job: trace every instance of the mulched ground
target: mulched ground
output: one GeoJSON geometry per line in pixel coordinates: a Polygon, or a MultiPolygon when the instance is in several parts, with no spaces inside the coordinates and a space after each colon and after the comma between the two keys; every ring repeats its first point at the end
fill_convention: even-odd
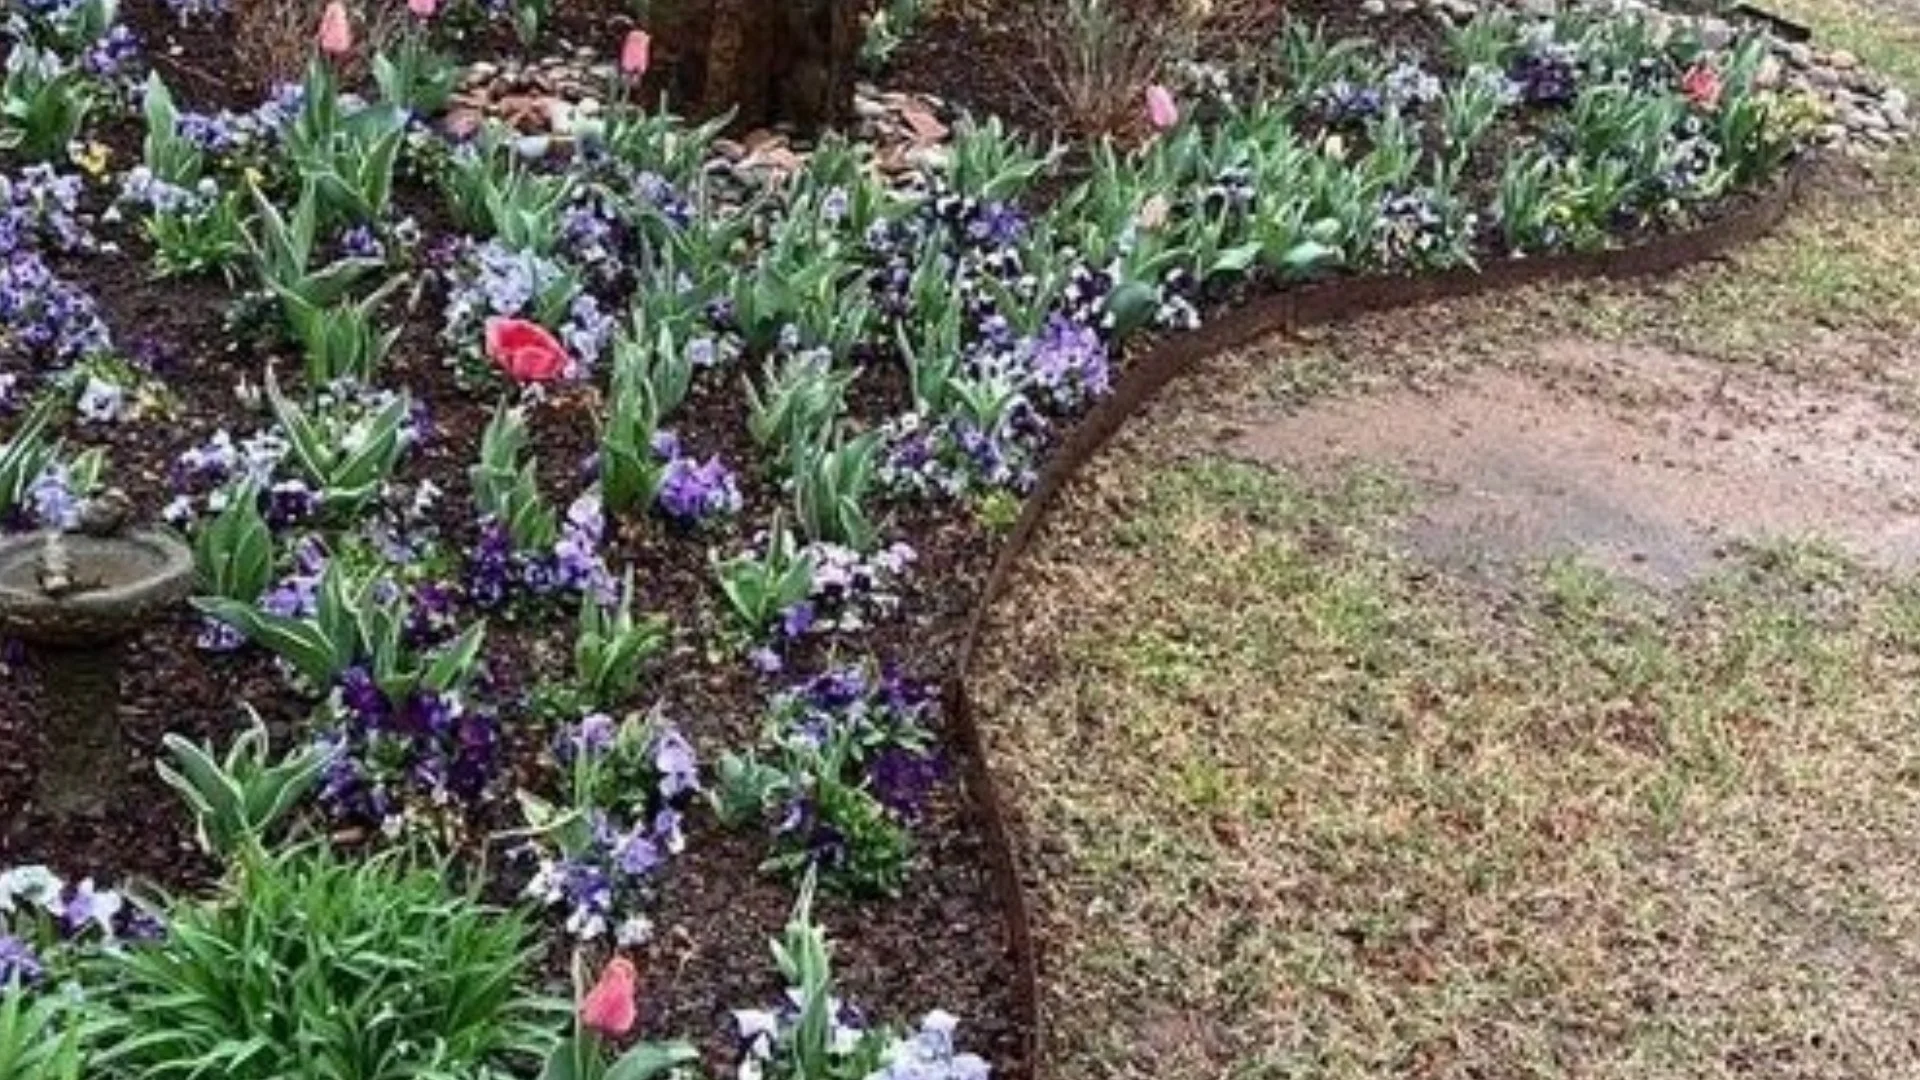
{"type": "MultiPolygon", "coordinates": [[[[306,713],[258,649],[218,656],[194,648],[200,621],[184,610],[126,643],[118,718],[130,753],[99,817],[62,820],[40,805],[35,778],[56,730],[48,730],[39,657],[14,645],[0,671],[0,865],[45,862],[64,874],[182,891],[206,884],[214,870],[195,850],[189,820],[151,767],[166,732],[223,745],[241,725],[243,701],[260,710],[286,746],[306,713]]],[[[915,833],[920,862],[899,900],[823,900],[819,912],[834,938],[842,994],[874,1016],[910,1020],[937,1006],[963,1017],[965,1044],[1012,1073],[1019,1070],[1012,973],[983,837],[955,760],[915,833]]],[[[782,989],[766,945],[790,913],[792,888],[756,870],[768,847],[759,829],[731,835],[697,813],[686,853],[670,863],[653,916],[660,935],[642,956],[645,1033],[705,1040],[717,1067],[731,1058],[729,1010],[776,1002],[782,989]]],[[[242,379],[258,384],[268,358],[224,329],[231,293],[216,282],[151,282],[145,243],[121,229],[122,256],[60,260],[56,271],[90,290],[120,343],[154,356],[176,405],[172,415],[106,431],[111,481],[131,494],[143,519],[154,519],[169,497],[167,473],[179,454],[223,428],[241,435],[261,424],[233,392],[242,379]]],[[[780,501],[747,441],[744,403],[731,379],[701,381],[674,423],[693,452],[716,453],[739,468],[748,507],[733,532],[689,541],[656,529],[623,529],[604,551],[610,565],[637,567],[643,609],[668,614],[678,637],[645,696],[662,704],[708,761],[756,741],[768,690],[738,658],[706,654],[717,614],[707,545],[733,552],[780,501]]],[[[962,620],[992,552],[992,540],[956,516],[903,505],[894,509],[889,533],[911,541],[920,554],[899,616],[865,637],[790,654],[789,671],[800,675],[869,654],[932,683],[944,673],[962,620]]],[[[434,438],[402,466],[402,482],[430,479],[446,492],[440,526],[455,550],[475,539],[466,474],[495,401],[455,387],[437,340],[442,293],[434,286],[412,312],[383,381],[425,399],[433,417],[434,438]]],[[[156,0],[133,0],[125,12],[186,108],[248,107],[254,98],[219,75],[237,70],[231,38],[218,26],[179,30],[156,0]]],[[[567,671],[574,613],[564,604],[545,619],[491,623],[488,648],[497,700],[509,702],[528,674],[567,671]]],[[[562,506],[580,488],[577,466],[591,449],[593,426],[586,402],[555,401],[537,409],[530,425],[547,495],[562,506]]],[[[900,412],[906,388],[890,368],[865,379],[852,404],[870,422],[900,412]]],[[[521,779],[530,779],[546,733],[506,717],[521,779]]],[[[138,127],[114,123],[103,133],[119,164],[139,159],[138,127]]],[[[417,184],[403,184],[397,196],[402,208],[431,223],[434,194],[417,184]]],[[[486,852],[506,895],[530,870],[498,849],[486,852]]],[[[559,35],[585,40],[591,5],[569,5],[559,35]]],[[[556,929],[552,972],[564,972],[563,939],[556,929]]],[[[517,826],[510,804],[489,825],[517,826]]]]}

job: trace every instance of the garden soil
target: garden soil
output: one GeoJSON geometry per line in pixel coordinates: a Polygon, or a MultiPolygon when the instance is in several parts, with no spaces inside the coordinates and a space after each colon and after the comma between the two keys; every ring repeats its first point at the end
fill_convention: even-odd
{"type": "Polygon", "coordinates": [[[1363,466],[1406,477],[1414,488],[1414,508],[1405,526],[1410,547],[1445,565],[1496,574],[1553,557],[1576,556],[1652,586],[1680,587],[1706,575],[1738,543],[1818,534],[1863,557],[1904,569],[1920,565],[1920,425],[1883,400],[1758,372],[1732,370],[1662,349],[1605,345],[1570,338],[1545,344],[1514,371],[1483,371],[1431,390],[1408,389],[1322,400],[1297,411],[1245,417],[1227,439],[1232,453],[1317,477],[1363,466]]]}

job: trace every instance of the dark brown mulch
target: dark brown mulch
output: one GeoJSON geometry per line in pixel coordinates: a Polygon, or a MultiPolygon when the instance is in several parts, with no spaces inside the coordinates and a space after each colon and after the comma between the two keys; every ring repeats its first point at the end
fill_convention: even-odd
{"type": "MultiPolygon", "coordinates": [[[[216,655],[195,648],[200,622],[184,612],[139,634],[126,647],[118,718],[129,752],[100,817],[61,818],[39,803],[35,775],[58,731],[47,730],[38,657],[13,649],[0,673],[0,865],[45,862],[64,874],[180,891],[205,886],[214,870],[196,851],[182,805],[152,769],[166,732],[223,745],[245,721],[241,703],[254,704],[285,743],[298,729],[307,706],[291,697],[263,653],[216,655]]],[[[1002,919],[982,838],[954,761],[915,834],[920,856],[905,895],[897,899],[823,898],[819,911],[835,938],[842,995],[875,1017],[909,1022],[936,1006],[963,1016],[965,1044],[1012,1073],[1021,1065],[1002,919]]],[[[704,379],[672,424],[701,456],[717,452],[742,472],[748,508],[732,529],[692,538],[672,537],[657,525],[622,528],[606,553],[611,565],[636,567],[643,608],[668,614],[676,631],[674,654],[654,675],[639,704],[659,703],[709,761],[756,738],[769,684],[737,657],[709,651],[719,615],[707,550],[737,551],[780,502],[747,441],[737,371],[704,379]]],[[[684,1035],[704,1041],[717,1068],[732,1055],[730,1009],[775,1004],[782,988],[766,944],[787,919],[794,891],[756,868],[768,851],[760,830],[728,835],[702,812],[690,823],[688,851],[665,872],[654,917],[660,937],[642,953],[645,1033],[654,1037],[684,1035]]],[[[216,282],[152,281],[144,242],[123,228],[111,236],[127,250],[121,256],[62,260],[58,270],[92,292],[118,341],[156,356],[173,404],[168,416],[93,435],[110,447],[110,475],[151,518],[169,498],[168,471],[180,453],[223,428],[241,436],[262,423],[233,393],[242,379],[258,385],[268,358],[224,330],[231,292],[216,282]]],[[[900,614],[862,638],[801,650],[789,658],[794,678],[870,654],[932,683],[945,672],[963,616],[991,552],[991,539],[949,513],[902,505],[890,532],[914,544],[921,556],[900,614]]],[[[426,400],[433,414],[434,440],[405,465],[402,480],[432,479],[447,492],[440,527],[455,551],[475,539],[465,474],[495,401],[455,387],[437,338],[441,297],[430,289],[408,324],[385,380],[426,400]]],[[[184,107],[245,109],[257,100],[228,76],[239,67],[223,24],[179,28],[155,0],[129,0],[126,14],[184,107]]],[[[487,657],[505,704],[515,779],[536,780],[547,732],[513,709],[508,693],[568,669],[573,610],[564,605],[547,616],[493,621],[487,657]]],[[[531,422],[546,491],[561,506],[581,489],[577,467],[593,446],[592,418],[580,404],[541,406],[531,422]]],[[[897,411],[906,391],[896,370],[871,370],[854,396],[861,418],[872,423],[897,411]]],[[[593,4],[561,5],[560,35],[586,41],[597,23],[593,4]]],[[[525,861],[498,849],[486,852],[504,895],[526,879],[525,861]]],[[[122,165],[139,157],[137,126],[113,123],[100,131],[122,165]]],[[[509,799],[483,815],[491,827],[517,826],[509,799]]],[[[409,187],[398,196],[411,209],[426,210],[431,195],[409,187]]],[[[558,978],[566,964],[556,948],[550,972],[558,978]]]]}

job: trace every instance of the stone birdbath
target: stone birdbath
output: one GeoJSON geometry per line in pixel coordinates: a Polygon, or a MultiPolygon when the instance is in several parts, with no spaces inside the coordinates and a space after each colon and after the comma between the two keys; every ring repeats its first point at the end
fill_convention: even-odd
{"type": "Polygon", "coordinates": [[[115,528],[89,533],[42,532],[0,539],[0,636],[16,637],[36,652],[43,675],[42,716],[47,748],[38,776],[39,802],[60,818],[100,814],[127,766],[118,716],[121,643],[188,595],[195,581],[192,550],[167,533],[143,530],[121,533],[115,528]]]}

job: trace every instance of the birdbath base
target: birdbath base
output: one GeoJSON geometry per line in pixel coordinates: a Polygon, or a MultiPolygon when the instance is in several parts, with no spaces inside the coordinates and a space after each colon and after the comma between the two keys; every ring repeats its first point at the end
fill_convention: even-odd
{"type": "Polygon", "coordinates": [[[120,647],[117,643],[88,648],[39,648],[44,710],[45,751],[37,777],[38,802],[58,819],[101,816],[126,769],[124,741],[117,715],[120,647]]]}

